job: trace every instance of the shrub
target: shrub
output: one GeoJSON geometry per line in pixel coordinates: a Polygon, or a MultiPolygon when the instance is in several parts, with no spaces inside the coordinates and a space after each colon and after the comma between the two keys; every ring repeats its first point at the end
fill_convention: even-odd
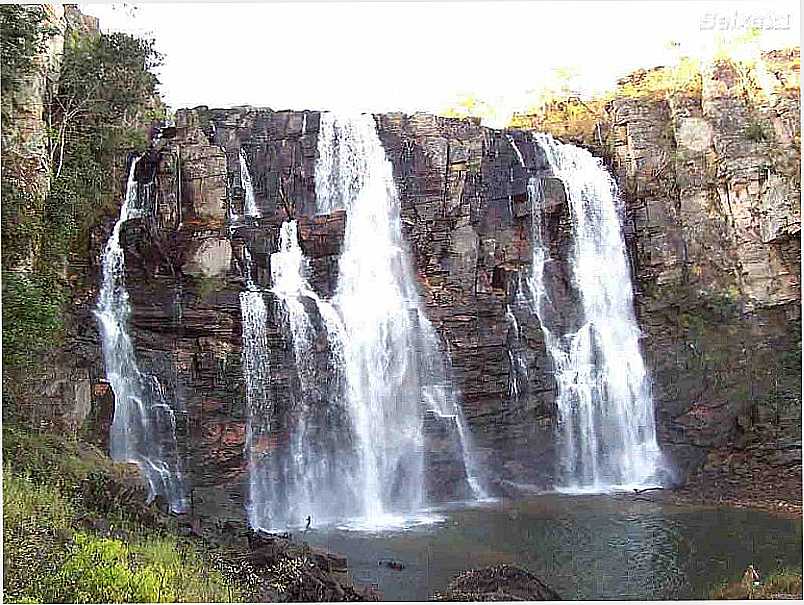
{"type": "Polygon", "coordinates": [[[114,495],[126,491],[118,479],[128,468],[113,463],[88,446],[51,434],[39,433],[5,424],[3,428],[4,599],[9,602],[231,602],[243,599],[242,587],[234,580],[228,580],[220,572],[221,564],[213,564],[212,555],[200,551],[193,542],[163,533],[149,515],[153,510],[132,505],[114,495]],[[96,519],[101,516],[106,519],[103,536],[88,532],[81,519],[96,519]],[[84,493],[88,481],[96,486],[95,492],[84,493]]]}
{"type": "Polygon", "coordinates": [[[231,589],[217,572],[207,570],[199,559],[182,548],[172,538],[149,538],[129,546],[116,539],[98,538],[81,533],[76,535],[68,557],[54,581],[60,592],[53,597],[62,602],[191,602],[229,601],[238,595],[231,589]]]}
{"type": "Polygon", "coordinates": [[[46,485],[38,485],[27,477],[15,475],[7,468],[3,470],[3,575],[4,579],[3,588],[4,600],[11,602],[40,602],[48,600],[53,578],[66,555],[66,549],[63,542],[69,533],[74,514],[72,504],[63,497],[56,488],[46,485]]]}
{"type": "MultiPolygon", "coordinates": [[[[135,597],[140,595],[139,586],[134,582],[133,575],[128,566],[127,553],[123,544],[119,540],[93,538],[85,534],[77,534],[67,559],[54,579],[54,586],[58,602],[81,602],[92,603],[115,602],[134,602],[142,600],[135,597]]],[[[156,599],[143,599],[150,602],[156,599]]]]}
{"type": "Polygon", "coordinates": [[[744,134],[745,138],[753,142],[760,143],[770,139],[764,125],[757,121],[752,121],[747,124],[744,134]]]}
{"type": "Polygon", "coordinates": [[[25,368],[35,363],[34,356],[58,342],[63,326],[61,311],[64,298],[61,288],[49,278],[43,275],[2,271],[2,284],[3,302],[2,306],[3,326],[3,362],[4,368],[12,367],[25,368]]]}

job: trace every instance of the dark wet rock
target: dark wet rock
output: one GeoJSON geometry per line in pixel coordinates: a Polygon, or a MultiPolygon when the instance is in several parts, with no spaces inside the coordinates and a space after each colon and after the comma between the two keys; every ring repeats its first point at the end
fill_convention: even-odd
{"type": "Polygon", "coordinates": [[[275,569],[278,579],[272,584],[280,589],[273,594],[278,602],[309,602],[378,601],[382,597],[379,592],[370,588],[359,588],[350,583],[342,583],[335,575],[331,574],[306,557],[294,559],[286,559],[275,569]]]}
{"type": "Polygon", "coordinates": [[[250,554],[250,559],[253,564],[259,566],[268,566],[272,565],[277,561],[285,557],[292,545],[290,533],[280,534],[273,534],[260,531],[249,534],[248,539],[250,554]]]}
{"type": "Polygon", "coordinates": [[[434,595],[434,600],[447,601],[548,601],[562,600],[559,595],[537,577],[524,569],[509,565],[496,566],[463,572],[452,579],[446,591],[434,595]]]}

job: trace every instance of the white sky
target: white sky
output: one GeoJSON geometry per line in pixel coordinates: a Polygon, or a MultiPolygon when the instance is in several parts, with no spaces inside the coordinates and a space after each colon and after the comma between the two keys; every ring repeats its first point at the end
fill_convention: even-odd
{"type": "Polygon", "coordinates": [[[510,110],[526,108],[529,93],[548,82],[555,68],[573,68],[588,91],[611,87],[617,78],[636,68],[670,63],[674,55],[667,42],[680,41],[683,53],[700,56],[712,51],[718,36],[733,37],[745,32],[745,18],[764,18],[760,42],[765,49],[800,44],[800,9],[798,1],[632,1],[496,2],[317,2],[82,4],[81,9],[101,19],[101,28],[153,36],[166,61],[160,73],[165,98],[173,108],[203,104],[219,107],[247,104],[282,109],[354,109],[366,111],[440,111],[467,92],[510,110]]]}

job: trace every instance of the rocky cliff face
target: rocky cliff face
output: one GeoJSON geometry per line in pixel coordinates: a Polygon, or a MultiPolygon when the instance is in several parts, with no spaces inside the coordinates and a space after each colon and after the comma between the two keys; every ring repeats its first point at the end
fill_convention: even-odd
{"type": "MultiPolygon", "coordinates": [[[[239,294],[244,288],[244,254],[248,249],[256,282],[268,287],[270,253],[276,251],[280,225],[290,217],[298,220],[301,246],[311,262],[313,287],[325,297],[333,294],[345,217],[342,211],[315,217],[314,171],[319,113],[244,109],[216,110],[198,109],[179,112],[175,129],[169,129],[140,167],[141,192],[149,211],[143,219],[128,222],[123,237],[127,252],[127,280],[133,308],[133,327],[143,370],[154,373],[185,410],[178,437],[198,505],[242,511],[245,427],[245,393],[242,375],[239,294]],[[256,202],[262,216],[232,229],[227,222],[227,214],[243,215],[243,195],[239,162],[241,148],[251,166],[256,202]]],[[[550,448],[551,381],[538,325],[529,317],[520,318],[530,341],[523,348],[530,352],[533,396],[510,397],[512,381],[528,382],[514,374],[509,353],[514,337],[507,310],[516,290],[518,274],[528,270],[530,211],[526,188],[529,174],[546,174],[544,160],[528,135],[513,132],[524,159],[524,168],[505,133],[482,128],[474,122],[395,114],[378,116],[378,131],[393,165],[402,200],[403,221],[429,316],[444,339],[469,423],[494,475],[546,480],[552,469],[528,462],[550,448]]],[[[278,411],[288,407],[298,383],[291,346],[275,300],[268,306],[272,401],[278,411]]],[[[444,469],[432,492],[450,491],[461,468],[444,450],[443,428],[431,418],[428,445],[429,461],[444,469]]],[[[553,204],[558,225],[562,212],[561,199],[553,204]]],[[[280,419],[276,439],[283,438],[280,419]]]]}
{"type": "MultiPolygon", "coordinates": [[[[708,453],[741,446],[756,426],[800,426],[800,383],[787,366],[800,369],[800,249],[798,96],[789,95],[790,61],[783,55],[768,57],[769,93],[760,101],[748,95],[737,75],[723,64],[704,75],[701,91],[664,98],[617,98],[611,104],[596,148],[611,164],[626,198],[625,228],[637,291],[637,310],[653,380],[661,442],[683,476],[702,465],[708,453]],[[762,137],[745,126],[760,123],[762,137]]],[[[242,373],[239,293],[244,289],[244,254],[248,249],[258,283],[269,285],[271,251],[276,251],[281,222],[298,219],[300,244],[312,264],[312,284],[323,297],[333,294],[345,217],[342,212],[315,217],[314,171],[319,115],[317,111],[276,111],[246,107],[219,111],[202,107],[178,112],[175,127],[166,128],[138,169],[141,196],[149,211],[124,227],[127,280],[133,311],[133,332],[142,370],[155,374],[178,409],[177,436],[196,511],[242,517],[244,496],[245,390],[242,373]],[[260,216],[232,229],[227,217],[244,213],[239,161],[241,149],[249,161],[260,216]]],[[[529,177],[544,178],[547,220],[558,259],[572,231],[561,186],[550,178],[544,157],[527,132],[490,130],[475,122],[424,115],[383,114],[375,118],[400,192],[405,235],[415,260],[420,289],[430,319],[442,337],[483,464],[503,487],[508,482],[548,485],[553,472],[554,380],[537,321],[511,304],[530,263],[530,205],[526,190],[529,177]]],[[[98,227],[83,299],[78,300],[76,325],[84,327],[64,362],[91,374],[91,406],[76,422],[102,442],[113,410],[113,396],[105,382],[91,310],[98,258],[111,224],[98,227]]],[[[292,350],[275,301],[269,299],[268,340],[271,353],[271,395],[278,410],[287,405],[297,384],[292,350]]],[[[428,455],[444,472],[432,491],[449,492],[454,466],[435,425],[429,432],[428,455]]],[[[800,440],[797,455],[784,462],[800,473],[800,440]]],[[[554,270],[558,281],[568,274],[560,261],[554,270]]]]}
{"type": "MultiPolygon", "coordinates": [[[[615,99],[610,106],[610,160],[625,190],[633,239],[634,269],[640,292],[637,301],[649,363],[653,370],[658,413],[665,443],[677,452],[685,467],[698,465],[710,448],[744,441],[752,431],[771,425],[789,424],[793,436],[800,430],[800,156],[798,53],[771,53],[752,69],[723,61],[701,73],[700,90],[676,92],[659,99],[615,99]]],[[[801,458],[798,440],[799,477],[801,458]]]]}
{"type": "MultiPolygon", "coordinates": [[[[653,375],[659,422],[666,450],[674,452],[683,472],[704,462],[706,481],[715,482],[714,474],[733,483],[746,483],[738,474],[768,477],[764,487],[771,493],[785,483],[775,475],[791,477],[791,484],[800,484],[801,469],[800,420],[801,416],[800,221],[800,104],[799,49],[769,52],[750,64],[723,60],[679,79],[668,67],[638,72],[622,80],[613,98],[580,108],[571,102],[579,120],[566,119],[568,106],[555,107],[541,115],[527,116],[520,120],[532,128],[550,130],[591,149],[609,163],[623,190],[637,296],[637,309],[645,336],[644,346],[653,375]]],[[[779,491],[801,502],[800,486],[779,491]]]]}

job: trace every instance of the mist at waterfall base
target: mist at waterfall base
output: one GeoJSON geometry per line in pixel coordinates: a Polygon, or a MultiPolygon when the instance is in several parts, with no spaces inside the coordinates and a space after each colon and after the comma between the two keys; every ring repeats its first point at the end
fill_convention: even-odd
{"type": "Polygon", "coordinates": [[[100,330],[106,376],[114,394],[114,416],[110,431],[110,454],[114,461],[136,463],[148,483],[151,498],[159,495],[164,496],[173,512],[184,512],[188,507],[177,453],[175,414],[157,377],[145,374],[139,368],[134,347],[128,329],[131,313],[128,294],[125,284],[125,254],[120,242],[121,231],[126,221],[140,215],[138,184],[134,178],[139,157],[131,162],[125,196],[118,219],[114,226],[102,256],[102,281],[95,313],[100,330]]]}
{"type": "MultiPolygon", "coordinates": [[[[532,177],[527,185],[532,215],[531,235],[532,261],[530,272],[521,284],[517,303],[528,308],[539,320],[556,382],[558,491],[573,493],[601,493],[659,486],[667,473],[656,436],[654,410],[649,380],[639,347],[640,331],[635,318],[632,286],[620,216],[620,202],[614,180],[599,160],[584,149],[555,141],[550,135],[535,134],[536,143],[544,151],[552,175],[563,183],[572,225],[572,245],[569,261],[574,289],[579,303],[571,313],[552,302],[551,282],[549,278],[550,248],[542,218],[544,199],[541,180],[532,177]]],[[[522,156],[510,138],[521,162],[522,156]]]]}
{"type": "MultiPolygon", "coordinates": [[[[360,530],[382,530],[433,522],[439,517],[424,512],[430,501],[426,492],[423,423],[427,414],[448,425],[461,457],[468,498],[486,497],[472,451],[471,439],[437,334],[423,312],[401,228],[398,193],[372,115],[340,116],[324,113],[321,118],[315,178],[318,214],[344,209],[347,217],[335,295],[330,302],[318,296],[308,281],[309,265],[300,248],[296,221],[287,221],[281,228],[279,250],[271,255],[272,293],[278,302],[285,334],[293,349],[298,386],[286,424],[287,444],[264,454],[256,453],[255,426],[268,426],[274,413],[268,404],[260,413],[250,401],[250,473],[259,477],[251,480],[250,519],[252,526],[265,529],[301,526],[309,515],[318,526],[335,524],[360,530]],[[327,373],[322,377],[313,363],[315,347],[324,339],[329,353],[327,373]]],[[[244,360],[268,353],[256,353],[252,336],[244,340],[244,360]]]]}

